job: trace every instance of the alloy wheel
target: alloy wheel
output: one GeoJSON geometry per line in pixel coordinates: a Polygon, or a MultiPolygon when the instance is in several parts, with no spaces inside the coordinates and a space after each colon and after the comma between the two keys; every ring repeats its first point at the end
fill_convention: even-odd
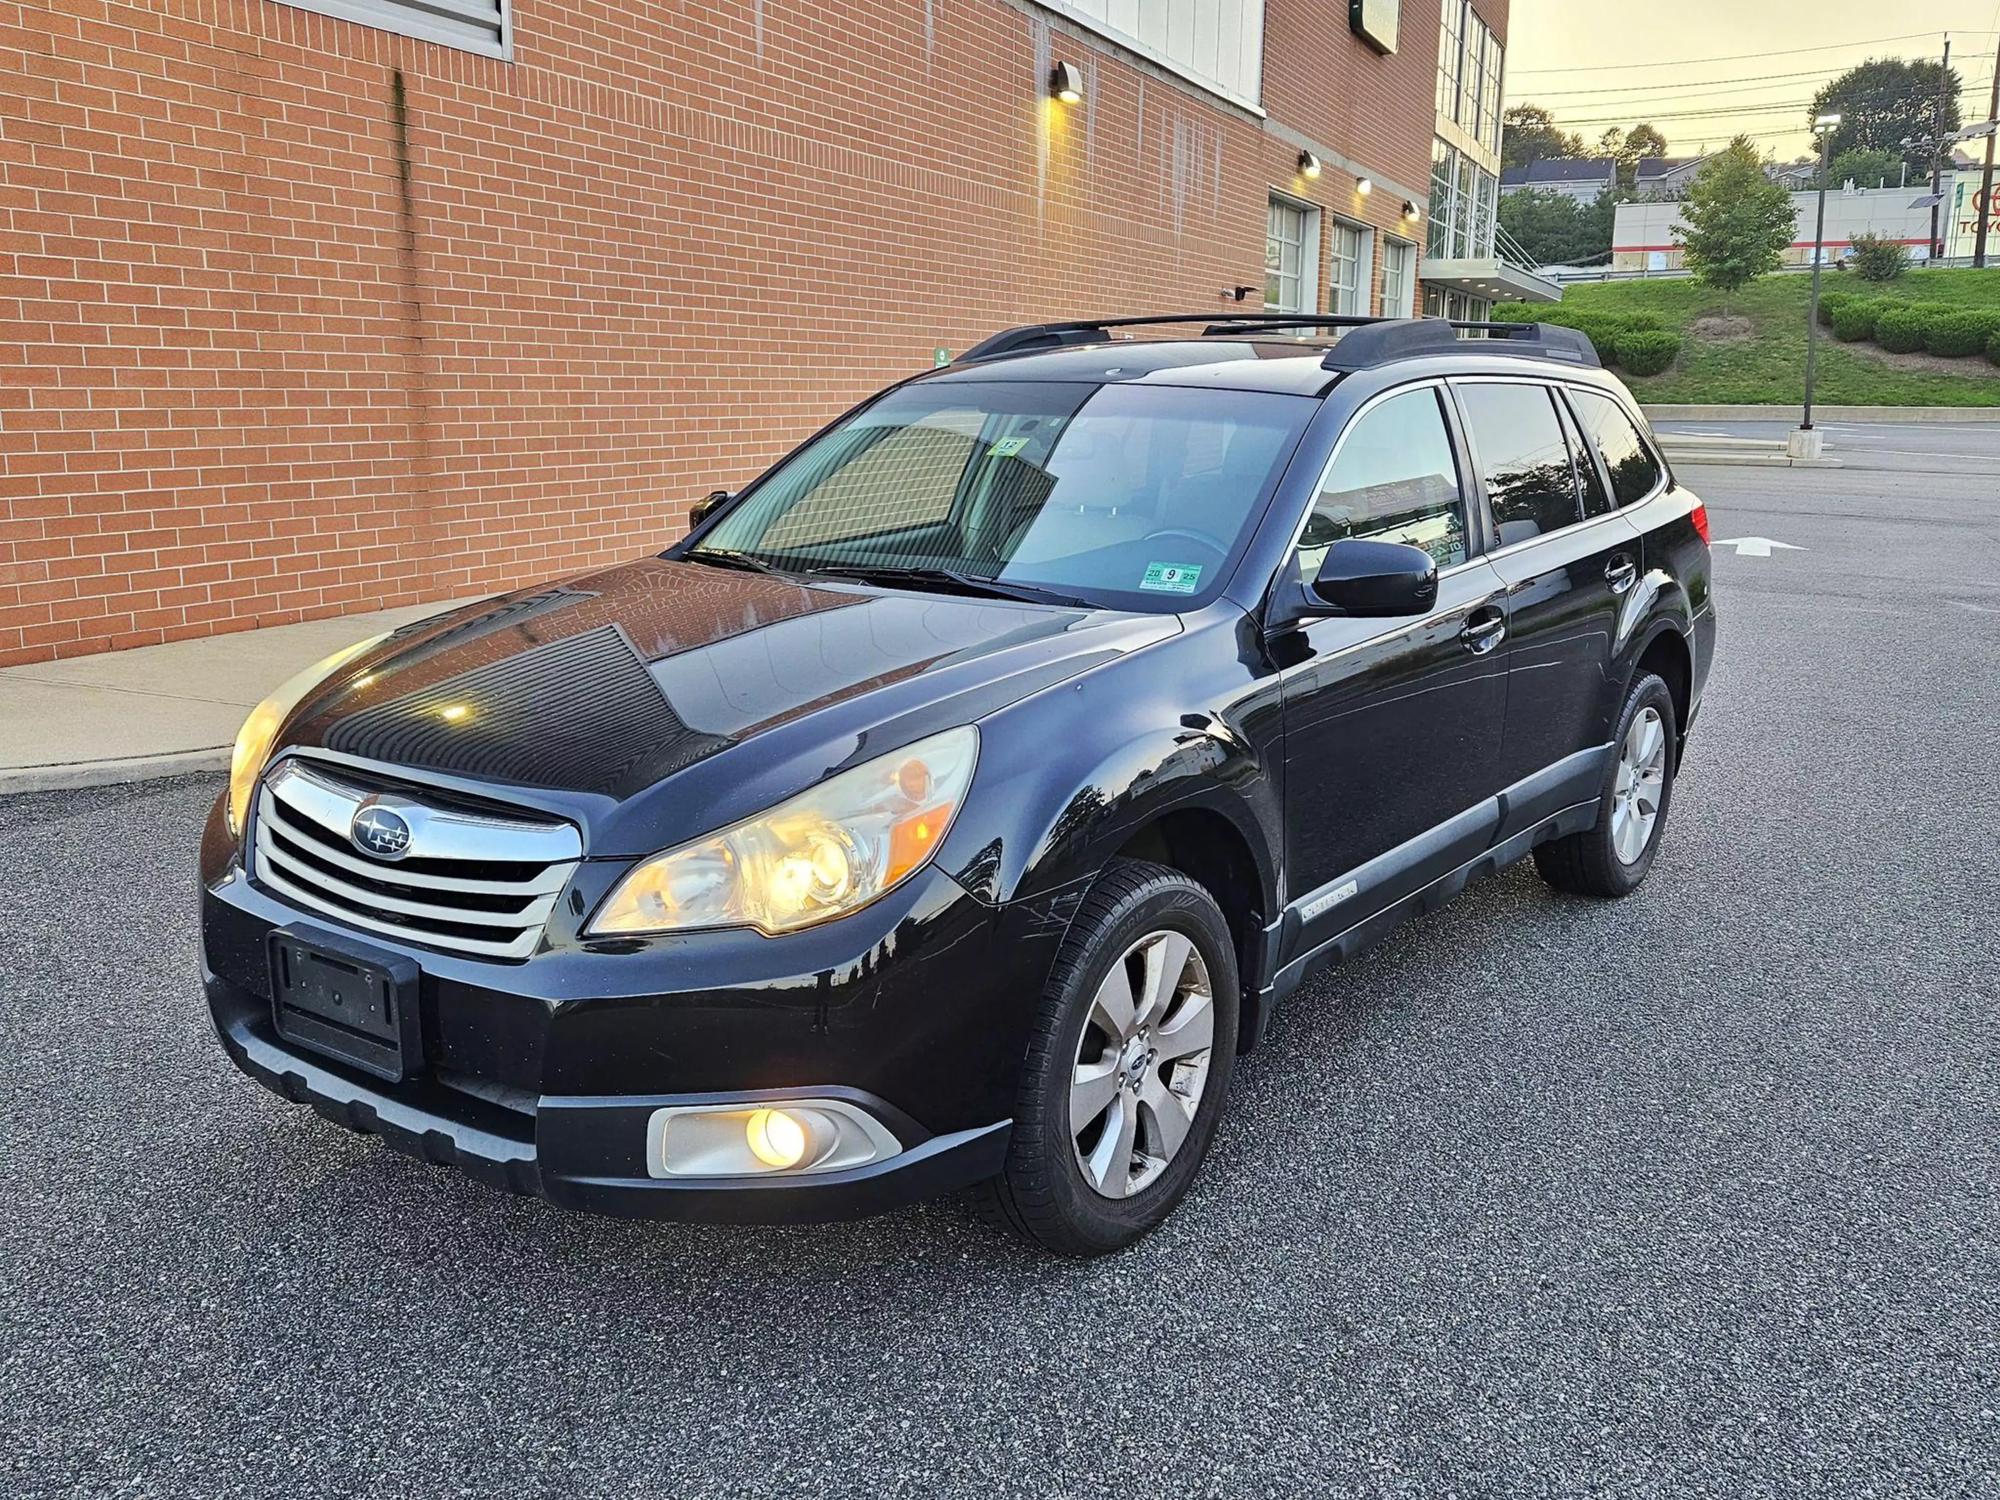
{"type": "Polygon", "coordinates": [[[1665,781],[1666,743],[1663,721],[1657,709],[1647,706],[1633,720],[1622,743],[1614,782],[1610,821],[1611,842],[1616,855],[1623,864],[1634,864],[1648,847],[1659,817],[1665,781]]]}
{"type": "Polygon", "coordinates": [[[1191,940],[1177,932],[1161,929],[1138,939],[1111,967],[1092,1000],[1074,1062],[1069,1102],[1069,1122],[1077,1161],[1090,1188],[1106,1198],[1126,1198],[1144,1190],[1171,1164],[1190,1134],[1208,1078],[1214,1034],[1215,1012],[1207,966],[1191,940]]]}

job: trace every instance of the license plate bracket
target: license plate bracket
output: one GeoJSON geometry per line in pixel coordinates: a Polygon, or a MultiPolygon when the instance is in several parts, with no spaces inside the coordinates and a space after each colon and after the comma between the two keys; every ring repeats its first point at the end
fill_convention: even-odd
{"type": "Polygon", "coordinates": [[[274,1023],[281,1038],[343,1061],[392,1082],[408,1078],[422,1066],[419,965],[408,957],[309,927],[295,925],[271,931],[267,938],[274,1023]]]}

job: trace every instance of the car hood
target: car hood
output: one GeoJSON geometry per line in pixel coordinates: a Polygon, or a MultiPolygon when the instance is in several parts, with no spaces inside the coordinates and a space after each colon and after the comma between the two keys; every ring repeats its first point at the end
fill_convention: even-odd
{"type": "MultiPolygon", "coordinates": [[[[816,584],[665,559],[648,560],[503,596],[406,627],[329,678],[295,713],[280,743],[335,758],[403,768],[478,790],[483,782],[523,789],[505,796],[611,830],[613,809],[671,778],[689,786],[674,802],[706,816],[665,818],[692,833],[761,809],[836,769],[933,731],[976,720],[1019,698],[1179,629],[1175,617],[993,601],[852,584],[816,584]]],[[[675,832],[654,815],[610,841],[640,848],[675,832]]]]}

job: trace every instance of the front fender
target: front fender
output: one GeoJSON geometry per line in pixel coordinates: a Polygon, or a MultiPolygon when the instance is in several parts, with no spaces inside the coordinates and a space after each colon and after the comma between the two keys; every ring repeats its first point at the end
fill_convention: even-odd
{"type": "Polygon", "coordinates": [[[982,898],[998,902],[1037,896],[1093,876],[1119,849],[1164,816],[1201,809],[1223,820],[1240,841],[1258,882],[1258,909],[1277,910],[1282,879],[1282,721],[1277,679],[1261,668],[1243,633],[1225,622],[1213,628],[1196,628],[1020,702],[981,722],[981,768],[972,795],[938,855],[943,867],[982,898]]]}

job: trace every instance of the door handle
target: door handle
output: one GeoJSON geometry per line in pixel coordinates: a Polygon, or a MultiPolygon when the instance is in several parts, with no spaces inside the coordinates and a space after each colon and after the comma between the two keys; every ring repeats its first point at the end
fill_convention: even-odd
{"type": "Polygon", "coordinates": [[[1459,633],[1461,644],[1474,655],[1483,655],[1489,652],[1503,640],[1506,632],[1505,614],[1495,606],[1484,606],[1468,616],[1459,633]]]}
{"type": "Polygon", "coordinates": [[[1637,575],[1636,565],[1628,555],[1618,554],[1612,557],[1606,567],[1605,575],[1613,594],[1622,594],[1630,589],[1636,581],[1637,575]]]}

